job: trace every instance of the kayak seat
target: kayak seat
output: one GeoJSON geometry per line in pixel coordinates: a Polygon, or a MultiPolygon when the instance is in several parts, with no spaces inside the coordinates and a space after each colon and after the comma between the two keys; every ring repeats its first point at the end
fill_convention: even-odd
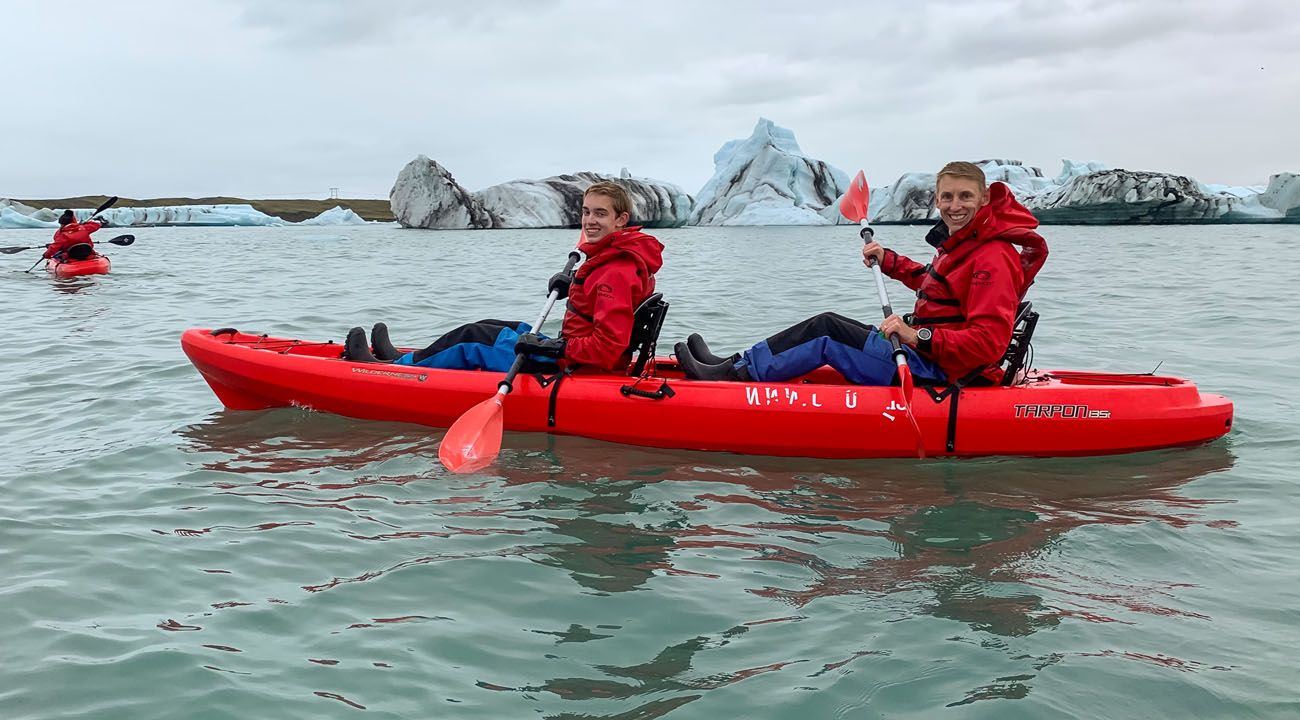
{"type": "Polygon", "coordinates": [[[1026,300],[1019,303],[1017,310],[1011,340],[1000,364],[1004,364],[1004,375],[1000,385],[1007,386],[1015,384],[1021,376],[1028,358],[1032,358],[1031,339],[1040,315],[1032,309],[1032,303],[1026,300]]]}
{"type": "MultiPolygon", "coordinates": [[[[1026,300],[1019,303],[1013,323],[1012,335],[1007,349],[998,361],[972,371],[955,383],[951,383],[947,388],[986,387],[996,384],[983,375],[987,370],[998,367],[1003,368],[1003,375],[999,385],[1006,386],[1015,385],[1022,379],[1027,357],[1032,361],[1032,352],[1031,339],[1039,317],[1038,313],[1032,310],[1032,303],[1026,300]]],[[[937,398],[947,397],[942,393],[937,393],[937,398]]],[[[918,380],[918,385],[929,385],[918,380]]]]}
{"type": "Polygon", "coordinates": [[[627,374],[631,376],[640,376],[648,363],[654,356],[656,344],[670,304],[663,300],[662,293],[654,293],[645,299],[634,312],[633,328],[627,353],[634,356],[627,374]]]}
{"type": "Polygon", "coordinates": [[[64,252],[67,259],[75,261],[79,261],[86,260],[92,257],[94,253],[93,246],[87,243],[77,243],[67,248],[64,252]]]}

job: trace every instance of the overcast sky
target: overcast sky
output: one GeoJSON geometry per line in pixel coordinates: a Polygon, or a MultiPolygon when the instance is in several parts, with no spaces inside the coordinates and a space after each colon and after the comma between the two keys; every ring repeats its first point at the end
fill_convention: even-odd
{"type": "Polygon", "coordinates": [[[760,115],[794,131],[803,151],[851,174],[861,167],[875,186],[910,171],[933,171],[950,159],[1014,158],[1056,174],[1062,158],[1098,160],[1115,167],[1184,173],[1204,182],[1258,184],[1277,171],[1300,171],[1300,2],[1289,0],[825,0],[818,2],[715,1],[477,0],[473,3],[426,0],[6,0],[0,10],[5,97],[0,103],[0,197],[38,198],[88,194],[163,196],[324,197],[336,186],[344,197],[385,197],[402,166],[421,152],[439,161],[471,191],[504,181],[584,170],[633,173],[676,183],[694,195],[713,172],[712,155],[725,141],[748,136],[760,115]]]}

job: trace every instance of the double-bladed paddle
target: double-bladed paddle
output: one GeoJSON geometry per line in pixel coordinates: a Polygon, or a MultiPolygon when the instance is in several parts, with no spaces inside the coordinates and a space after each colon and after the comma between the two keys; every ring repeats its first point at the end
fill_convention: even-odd
{"type": "MultiPolygon", "coordinates": [[[[124,234],[102,242],[104,242],[120,246],[128,246],[134,243],[136,236],[129,234],[124,234]]],[[[48,245],[38,245],[34,246],[13,246],[0,248],[0,254],[14,254],[22,251],[34,249],[42,249],[48,247],[48,245]]]]}
{"type": "MultiPolygon", "coordinates": [[[[477,471],[492,463],[500,452],[503,430],[503,400],[513,389],[513,381],[525,362],[525,354],[519,353],[494,395],[471,408],[459,417],[448,430],[439,448],[439,459],[448,470],[457,473],[467,473],[477,471]]],[[[546,304],[533,327],[535,331],[539,331],[558,298],[558,289],[548,293],[546,304]]],[[[578,251],[570,251],[563,273],[569,275],[580,258],[578,251]]]]}
{"type": "MultiPolygon", "coordinates": [[[[860,236],[864,242],[870,242],[874,234],[868,224],[869,195],[870,191],[863,171],[859,171],[850,184],[848,189],[840,201],[840,212],[846,219],[860,224],[860,236]]],[[[893,349],[893,356],[897,364],[905,411],[915,434],[918,457],[925,458],[924,442],[919,425],[913,413],[911,403],[914,388],[913,380],[906,353],[902,348],[898,334],[890,334],[889,340],[893,349]]],[[[873,256],[869,261],[885,319],[894,314],[885,286],[882,273],[876,260],[873,256]]]]}

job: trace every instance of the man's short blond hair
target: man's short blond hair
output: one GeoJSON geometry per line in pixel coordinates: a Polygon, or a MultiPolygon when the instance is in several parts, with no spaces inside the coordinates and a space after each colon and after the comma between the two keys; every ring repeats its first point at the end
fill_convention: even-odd
{"type": "Polygon", "coordinates": [[[986,176],[980,167],[974,163],[962,161],[954,161],[947,164],[937,173],[936,184],[945,176],[972,180],[976,181],[982,190],[987,188],[986,176]]]}
{"type": "Polygon", "coordinates": [[[632,214],[632,200],[626,189],[619,184],[608,181],[602,181],[589,186],[584,193],[584,197],[590,194],[602,195],[610,198],[616,215],[625,213],[632,214]]]}

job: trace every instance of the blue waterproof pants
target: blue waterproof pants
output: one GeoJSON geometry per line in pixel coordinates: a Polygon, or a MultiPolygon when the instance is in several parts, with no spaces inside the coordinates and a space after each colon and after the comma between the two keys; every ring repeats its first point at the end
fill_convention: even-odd
{"type": "MultiPolygon", "coordinates": [[[[507,372],[515,361],[516,355],[514,348],[519,336],[531,331],[531,325],[525,322],[486,319],[463,325],[444,334],[424,349],[408,353],[395,360],[395,364],[447,369],[480,370],[507,372]]],[[[532,358],[554,366],[555,361],[549,358],[532,358]]]]}
{"type": "MultiPolygon", "coordinates": [[[[891,385],[896,381],[897,366],[892,354],[892,344],[873,327],[835,313],[824,313],[808,319],[768,338],[744,352],[735,367],[745,369],[754,380],[777,382],[799,377],[823,365],[829,365],[854,384],[878,386],[891,385]]],[[[914,378],[921,383],[944,384],[947,377],[937,365],[908,346],[902,345],[914,378]]]]}

